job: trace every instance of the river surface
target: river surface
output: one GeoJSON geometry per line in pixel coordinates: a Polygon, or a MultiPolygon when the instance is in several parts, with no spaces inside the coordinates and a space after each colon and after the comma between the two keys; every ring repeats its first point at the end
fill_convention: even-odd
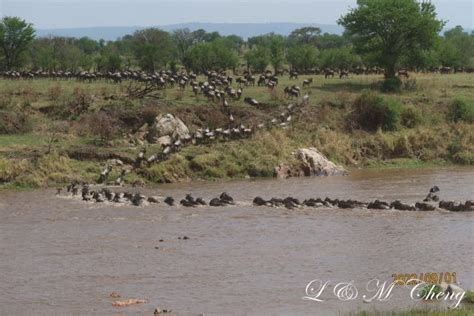
{"type": "Polygon", "coordinates": [[[170,309],[178,315],[337,315],[364,310],[394,310],[432,305],[411,300],[408,289],[396,288],[392,298],[386,302],[363,303],[367,281],[375,278],[391,282],[393,273],[456,272],[458,282],[465,289],[474,289],[474,215],[470,213],[381,211],[369,210],[310,209],[288,210],[279,208],[253,207],[250,201],[258,195],[264,198],[293,196],[298,198],[325,197],[366,200],[378,199],[411,202],[422,200],[431,186],[439,185],[441,199],[466,201],[474,198],[474,168],[447,168],[443,169],[354,171],[346,177],[262,180],[166,185],[141,191],[149,195],[172,196],[179,200],[187,193],[208,199],[226,191],[238,202],[236,206],[212,208],[168,207],[164,205],[138,207],[87,203],[71,198],[54,196],[54,190],[0,193],[0,315],[118,314],[152,315],[155,307],[170,309]],[[353,281],[359,291],[357,299],[343,303],[332,294],[334,283],[353,281]],[[330,286],[321,296],[323,302],[304,300],[306,284],[315,279],[330,281],[330,286]],[[131,298],[146,299],[149,303],[119,308],[112,306],[111,292],[118,292],[124,299],[131,298]],[[189,240],[177,239],[186,235],[189,240]]]}

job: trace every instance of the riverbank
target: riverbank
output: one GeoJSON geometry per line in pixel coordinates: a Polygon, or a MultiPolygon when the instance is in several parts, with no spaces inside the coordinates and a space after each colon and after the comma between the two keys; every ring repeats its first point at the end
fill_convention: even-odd
{"type": "MultiPolygon", "coordinates": [[[[473,104],[463,101],[468,111],[461,118],[453,116],[456,100],[474,100],[474,86],[467,85],[470,74],[447,75],[419,74],[405,83],[405,90],[396,95],[377,92],[376,87],[379,78],[375,76],[363,76],[339,80],[316,77],[311,87],[303,89],[302,95],[307,93],[308,99],[288,100],[279,89],[299,82],[282,78],[279,87],[272,91],[265,87],[244,87],[244,95],[257,99],[262,105],[256,108],[245,104],[243,100],[229,101],[235,124],[242,124],[252,129],[252,135],[241,139],[218,140],[197,145],[187,145],[169,155],[166,160],[136,168],[128,168],[124,183],[132,185],[150,185],[162,183],[275,176],[275,167],[282,165],[291,167],[297,164],[294,153],[298,148],[315,147],[331,160],[349,169],[441,166],[474,164],[474,138],[470,111],[473,104]],[[372,126],[354,126],[354,122],[364,122],[363,118],[353,116],[355,107],[368,105],[387,110],[396,119],[385,122],[383,116],[380,126],[372,130],[372,126]],[[270,123],[285,112],[288,104],[302,104],[291,115],[291,120],[285,125],[270,123]]],[[[0,189],[19,189],[57,186],[74,181],[95,182],[106,165],[114,158],[132,166],[141,149],[147,147],[147,157],[163,152],[162,146],[136,140],[136,135],[159,114],[171,113],[182,120],[191,132],[207,127],[214,129],[229,126],[228,118],[218,102],[214,103],[188,90],[182,91],[177,88],[170,88],[161,92],[161,100],[124,98],[128,86],[102,82],[91,83],[45,80],[0,81],[1,100],[0,139],[0,189]]],[[[108,179],[114,180],[121,173],[121,168],[113,168],[108,179]]]]}

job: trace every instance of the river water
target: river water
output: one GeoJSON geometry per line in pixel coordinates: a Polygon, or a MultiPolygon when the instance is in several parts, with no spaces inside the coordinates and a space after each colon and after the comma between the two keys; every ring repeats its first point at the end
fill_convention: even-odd
{"type": "Polygon", "coordinates": [[[58,314],[121,314],[152,315],[155,307],[170,309],[177,315],[336,315],[363,310],[389,310],[433,306],[411,300],[407,289],[396,288],[390,301],[365,303],[362,298],[367,282],[374,278],[391,282],[393,273],[455,272],[462,288],[474,289],[474,218],[472,213],[379,211],[371,210],[305,209],[293,210],[251,206],[251,200],[258,195],[264,198],[293,196],[298,198],[325,197],[366,200],[380,199],[413,202],[423,199],[432,185],[439,185],[441,199],[460,200],[474,199],[474,168],[449,168],[443,169],[354,171],[346,177],[262,180],[166,185],[141,191],[146,194],[181,198],[188,193],[208,199],[226,191],[237,201],[237,206],[186,208],[163,205],[138,207],[88,203],[70,198],[54,196],[54,190],[0,193],[0,315],[23,314],[47,315],[58,314]],[[334,283],[353,281],[360,292],[356,300],[342,302],[331,293],[334,283]],[[306,284],[315,279],[330,281],[330,288],[322,294],[323,302],[304,300],[306,284]],[[118,292],[123,299],[132,298],[146,299],[149,303],[120,308],[112,307],[111,292],[118,292]],[[189,240],[177,239],[186,235],[189,240]]]}

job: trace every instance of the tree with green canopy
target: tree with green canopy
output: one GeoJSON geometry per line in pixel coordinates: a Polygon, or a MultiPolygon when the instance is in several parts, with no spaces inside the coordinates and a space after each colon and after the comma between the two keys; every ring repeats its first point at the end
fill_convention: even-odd
{"type": "Polygon", "coordinates": [[[238,56],[233,46],[234,46],[231,40],[223,37],[219,37],[212,42],[202,42],[195,45],[188,50],[184,56],[183,63],[187,69],[197,73],[201,73],[207,70],[219,70],[232,69],[236,67],[238,62],[238,56]]]}
{"type": "Polygon", "coordinates": [[[4,67],[8,70],[21,67],[22,55],[28,50],[28,46],[33,40],[35,36],[35,32],[32,25],[17,17],[5,17],[0,20],[0,47],[2,54],[4,67]]]}
{"type": "Polygon", "coordinates": [[[471,62],[474,57],[474,34],[469,35],[469,33],[465,32],[461,26],[458,26],[445,32],[439,50],[440,60],[443,66],[459,67],[472,66],[471,62]]]}
{"type": "Polygon", "coordinates": [[[406,0],[357,0],[357,7],[352,9],[338,20],[339,24],[345,27],[346,32],[352,39],[356,52],[363,54],[385,69],[385,79],[395,78],[397,69],[405,56],[415,55],[421,51],[428,51],[433,47],[445,22],[438,20],[434,5],[428,1],[406,0]]]}
{"type": "Polygon", "coordinates": [[[153,72],[160,67],[164,67],[171,60],[172,54],[175,49],[174,43],[171,38],[170,34],[157,28],[149,28],[141,30],[135,32],[132,38],[134,55],[142,69],[148,71],[153,72]]]}
{"type": "Polygon", "coordinates": [[[262,46],[258,46],[248,51],[247,51],[244,57],[247,63],[248,68],[255,72],[264,72],[270,62],[270,59],[268,51],[262,46]]]}
{"type": "Polygon", "coordinates": [[[288,39],[290,43],[301,44],[316,45],[316,44],[321,33],[321,29],[318,27],[307,26],[309,27],[304,27],[296,29],[289,34],[288,39]]]}
{"type": "Polygon", "coordinates": [[[300,72],[308,72],[311,68],[315,67],[318,61],[317,59],[318,55],[318,50],[311,45],[305,44],[307,45],[301,45],[293,46],[288,49],[287,59],[292,69],[296,70],[300,72]]]}

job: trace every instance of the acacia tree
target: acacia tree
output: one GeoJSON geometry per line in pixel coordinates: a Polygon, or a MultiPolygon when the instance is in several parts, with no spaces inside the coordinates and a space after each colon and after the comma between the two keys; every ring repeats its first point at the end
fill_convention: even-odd
{"type": "Polygon", "coordinates": [[[309,27],[304,27],[296,29],[290,33],[288,37],[288,41],[291,43],[316,45],[318,38],[321,34],[321,30],[319,27],[315,27],[307,26],[309,27]]]}
{"type": "Polygon", "coordinates": [[[349,13],[339,19],[338,23],[345,27],[346,31],[352,38],[356,52],[365,54],[377,64],[385,68],[385,79],[395,78],[397,68],[401,60],[406,56],[415,55],[421,51],[426,51],[432,48],[436,41],[438,34],[444,25],[444,21],[438,20],[434,5],[430,1],[404,0],[357,0],[357,8],[351,9],[349,13]]]}
{"type": "Polygon", "coordinates": [[[22,55],[28,48],[28,46],[34,38],[35,32],[32,25],[17,17],[4,17],[0,22],[0,47],[3,56],[5,68],[9,70],[21,66],[21,59],[22,55]]]}

